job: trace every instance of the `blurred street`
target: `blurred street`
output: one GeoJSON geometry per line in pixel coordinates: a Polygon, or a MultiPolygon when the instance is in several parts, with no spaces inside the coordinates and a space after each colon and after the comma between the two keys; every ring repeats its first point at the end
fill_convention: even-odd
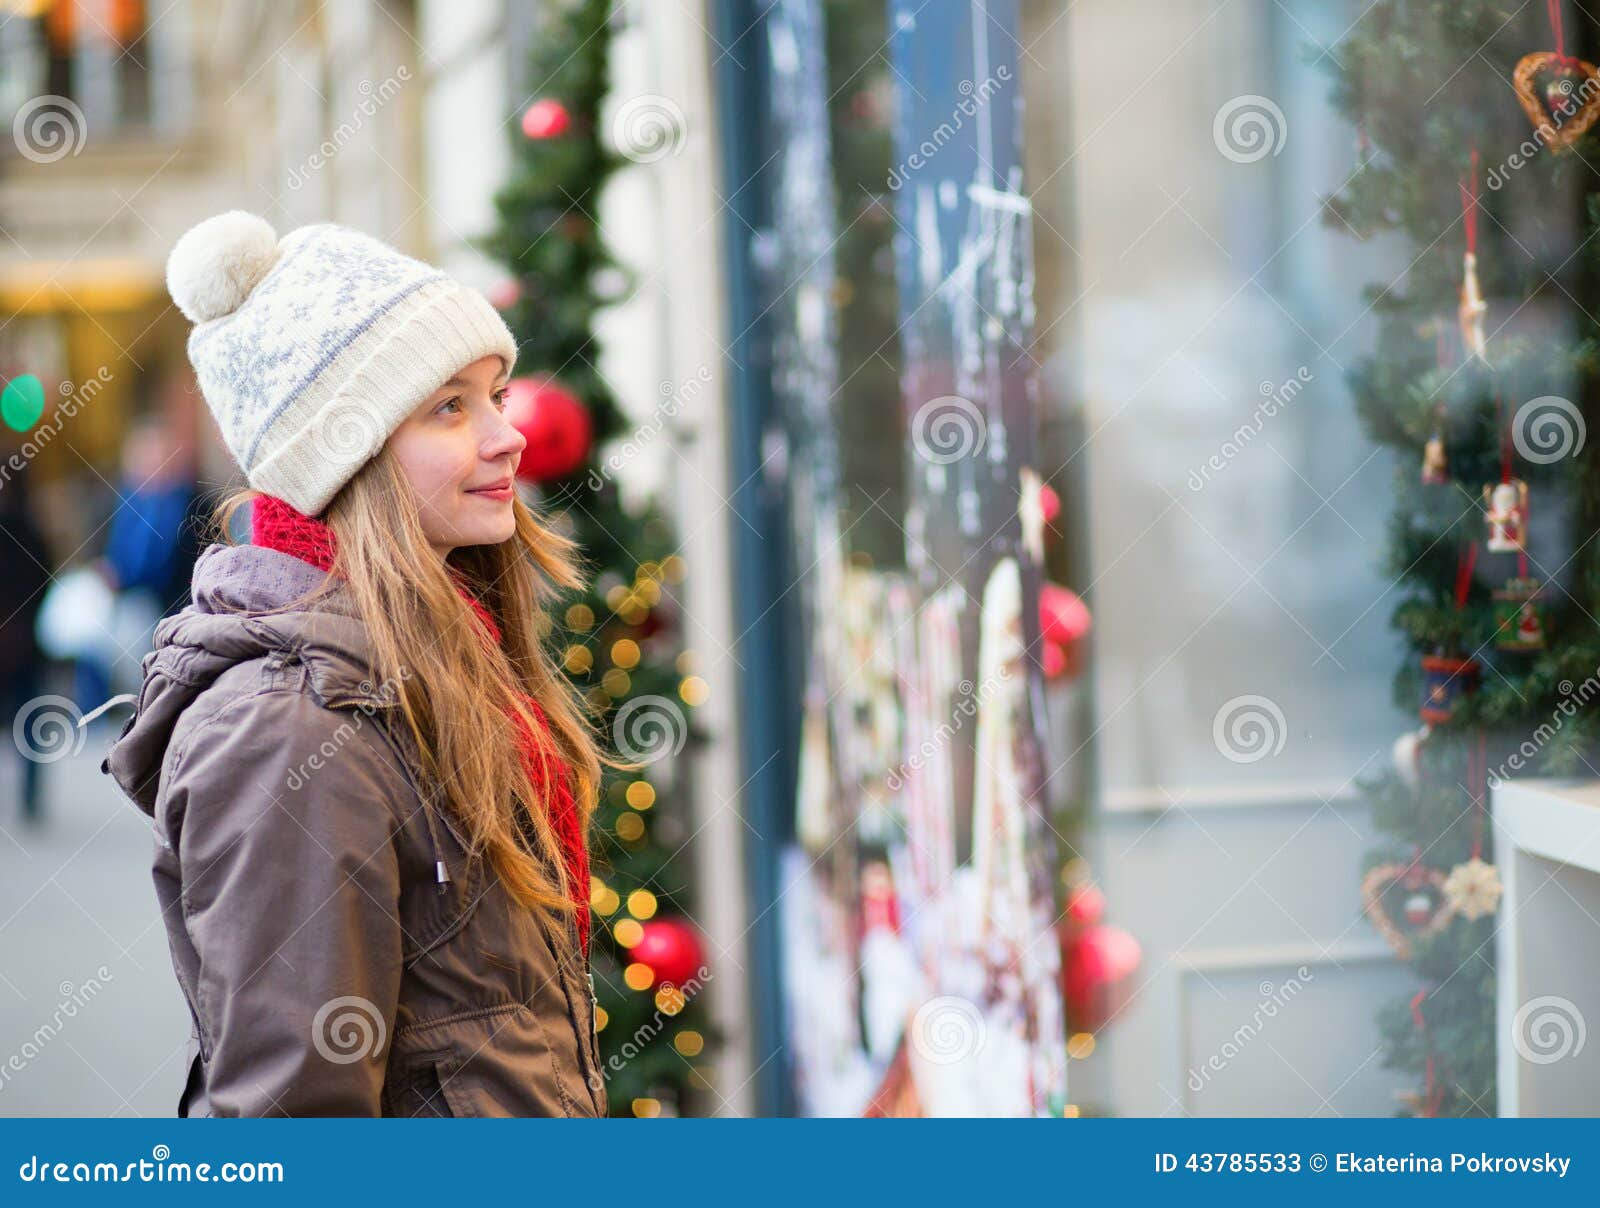
{"type": "Polygon", "coordinates": [[[151,831],[145,819],[97,769],[106,745],[122,724],[124,709],[97,723],[78,752],[43,767],[44,820],[37,828],[23,825],[17,806],[19,763],[11,743],[0,773],[0,844],[7,852],[0,884],[0,1059],[0,1115],[172,1116],[182,1083],[184,1049],[189,1032],[187,1014],[173,974],[150,876],[151,831]]]}

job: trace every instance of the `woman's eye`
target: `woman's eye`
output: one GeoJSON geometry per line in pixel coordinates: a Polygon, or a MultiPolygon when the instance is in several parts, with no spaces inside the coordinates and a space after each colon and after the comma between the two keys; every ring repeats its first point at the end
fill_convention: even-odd
{"type": "Polygon", "coordinates": [[[493,395],[493,400],[496,406],[503,409],[507,402],[508,394],[508,390],[502,390],[493,395]]]}
{"type": "Polygon", "coordinates": [[[460,399],[452,398],[441,404],[436,413],[443,413],[446,408],[454,407],[458,412],[460,409],[460,399]]]}

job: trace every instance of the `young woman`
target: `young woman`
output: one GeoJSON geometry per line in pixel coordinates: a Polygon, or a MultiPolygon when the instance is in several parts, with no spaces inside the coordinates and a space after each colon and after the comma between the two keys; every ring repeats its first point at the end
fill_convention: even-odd
{"type": "Polygon", "coordinates": [[[189,357],[225,440],[252,488],[225,505],[222,521],[250,502],[252,544],[210,544],[195,565],[191,605],[159,626],[135,712],[102,766],[155,822],[154,874],[177,975],[195,1024],[179,1115],[604,1115],[607,1107],[588,968],[588,860],[584,836],[602,764],[582,704],[541,648],[536,622],[552,593],[579,582],[571,543],[541,525],[516,498],[512,476],[525,441],[501,413],[517,346],[483,295],[363,234],[333,224],[303,227],[280,239],[262,218],[234,210],[201,223],[176,244],[168,264],[168,289],[191,322],[189,357]]]}

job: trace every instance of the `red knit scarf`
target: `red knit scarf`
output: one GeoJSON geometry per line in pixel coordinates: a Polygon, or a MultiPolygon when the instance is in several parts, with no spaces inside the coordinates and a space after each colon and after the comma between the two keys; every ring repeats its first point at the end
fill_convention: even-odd
{"type": "MultiPolygon", "coordinates": [[[[571,896],[574,903],[580,944],[586,956],[589,948],[589,858],[578,813],[565,767],[559,767],[552,793],[541,748],[520,718],[512,718],[530,781],[544,791],[551,822],[563,846],[571,896]]],[[[335,547],[334,533],[324,522],[303,514],[278,497],[263,494],[255,499],[252,509],[252,541],[256,545],[286,553],[328,572],[332,569],[335,547]]],[[[498,643],[503,635],[488,611],[471,592],[457,586],[491,639],[498,643]]],[[[543,710],[531,696],[526,700],[540,727],[547,725],[543,710]]]]}

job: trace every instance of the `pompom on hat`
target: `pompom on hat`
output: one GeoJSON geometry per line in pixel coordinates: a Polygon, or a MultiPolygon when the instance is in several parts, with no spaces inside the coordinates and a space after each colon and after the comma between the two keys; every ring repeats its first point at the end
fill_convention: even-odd
{"type": "Polygon", "coordinates": [[[167,288],[181,312],[195,325],[188,340],[188,356],[228,448],[252,487],[282,499],[307,516],[316,516],[418,406],[464,367],[487,355],[499,355],[509,373],[518,353],[512,332],[482,293],[366,234],[334,223],[297,227],[280,240],[269,222],[257,215],[237,210],[215,215],[185,232],[168,256],[167,288]]]}

